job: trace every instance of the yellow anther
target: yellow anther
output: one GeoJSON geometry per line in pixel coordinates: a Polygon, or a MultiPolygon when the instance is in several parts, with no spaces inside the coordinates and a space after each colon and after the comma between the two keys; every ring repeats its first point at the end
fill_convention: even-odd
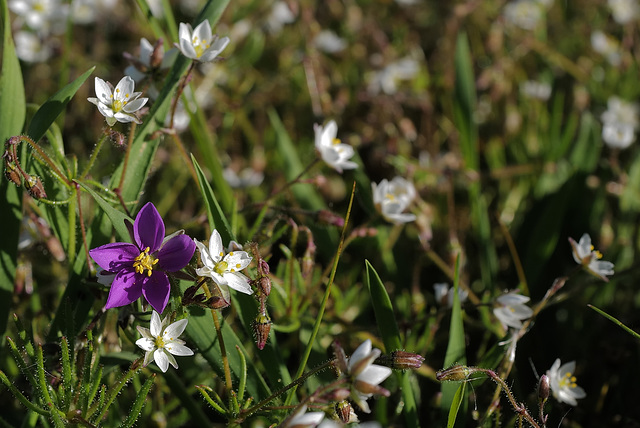
{"type": "Polygon", "coordinates": [[[236,268],[239,269],[241,268],[241,264],[237,263],[239,264],[236,264],[236,268]]]}
{"type": "Polygon", "coordinates": [[[150,248],[146,247],[144,251],[142,252],[135,258],[133,266],[136,272],[143,275],[146,270],[149,277],[153,274],[153,266],[158,263],[158,259],[155,259],[153,256],[149,255],[150,248]]]}
{"type": "Polygon", "coordinates": [[[234,254],[234,252],[230,252],[229,255],[229,256],[233,256],[234,254]]]}
{"type": "Polygon", "coordinates": [[[595,254],[597,259],[601,259],[603,256],[601,252],[596,250],[595,252],[594,250],[594,254],[595,254]]]}
{"type": "Polygon", "coordinates": [[[220,257],[223,257],[224,256],[224,252],[221,251],[219,254],[220,257]]]}
{"type": "Polygon", "coordinates": [[[164,348],[165,344],[162,336],[157,336],[155,340],[155,344],[156,348],[164,348]]]}
{"type": "Polygon", "coordinates": [[[332,144],[335,145],[341,144],[341,140],[337,138],[335,138],[332,140],[332,144]]]}

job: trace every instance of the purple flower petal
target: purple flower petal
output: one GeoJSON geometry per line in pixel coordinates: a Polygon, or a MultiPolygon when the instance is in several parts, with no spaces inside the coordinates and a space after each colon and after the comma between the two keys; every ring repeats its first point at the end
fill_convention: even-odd
{"type": "Polygon", "coordinates": [[[136,217],[134,224],[134,238],[140,249],[143,250],[148,246],[150,249],[150,253],[154,253],[160,246],[165,236],[165,229],[163,221],[157,210],[153,204],[149,202],[141,209],[136,217]]]}
{"type": "Polygon", "coordinates": [[[137,300],[142,295],[142,275],[136,273],[131,269],[124,268],[118,273],[113,281],[105,307],[107,309],[123,306],[131,303],[137,300]]]}
{"type": "Polygon", "coordinates": [[[192,258],[196,246],[192,239],[186,235],[180,235],[174,237],[165,243],[155,256],[159,259],[158,266],[161,270],[172,272],[178,271],[186,266],[192,258]]]}
{"type": "Polygon", "coordinates": [[[151,306],[159,313],[162,313],[167,305],[170,293],[170,284],[167,275],[161,271],[154,271],[151,277],[147,277],[142,287],[142,293],[151,306]]]}
{"type": "Polygon", "coordinates": [[[140,254],[140,250],[135,245],[128,243],[111,243],[90,250],[89,252],[94,261],[103,269],[112,272],[117,272],[126,267],[130,267],[135,258],[140,254]]]}

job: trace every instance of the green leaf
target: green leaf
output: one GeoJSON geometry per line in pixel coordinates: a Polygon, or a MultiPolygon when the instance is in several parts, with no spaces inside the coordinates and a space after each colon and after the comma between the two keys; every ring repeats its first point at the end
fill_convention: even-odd
{"type": "Polygon", "coordinates": [[[447,423],[447,428],[454,428],[457,415],[464,397],[465,396],[466,382],[462,382],[458,388],[453,398],[449,412],[447,423]]]}
{"type": "MultiPolygon", "coordinates": [[[[19,62],[16,54],[11,32],[8,9],[6,0],[0,0],[0,23],[3,35],[2,46],[2,65],[0,73],[0,142],[3,143],[12,136],[20,134],[24,124],[26,109],[23,80],[19,62]]],[[[18,188],[7,180],[3,179],[0,182],[0,198],[4,201],[0,206],[0,221],[3,226],[2,238],[0,242],[0,337],[4,338],[12,299],[15,276],[20,225],[22,218],[22,190],[18,188]]]]}
{"type": "Polygon", "coordinates": [[[110,220],[117,234],[122,241],[127,242],[131,241],[129,231],[126,225],[126,222],[133,224],[133,220],[129,216],[113,207],[99,195],[88,186],[82,183],[79,183],[94,199],[110,220]]]}
{"type": "Polygon", "coordinates": [[[192,154],[191,158],[197,174],[199,186],[204,197],[207,210],[208,220],[212,229],[216,229],[220,233],[223,243],[228,243],[232,240],[235,240],[230,226],[216,198],[214,193],[197,161],[192,154]]]}
{"type": "Polygon", "coordinates": [[[63,112],[66,106],[76,93],[80,87],[93,72],[96,66],[92,67],[72,82],[67,85],[47,100],[38,110],[35,114],[29,125],[28,134],[33,140],[37,142],[44,136],[46,132],[61,112],[63,112]]]}
{"type": "MultiPolygon", "coordinates": [[[[454,295],[449,334],[449,340],[445,357],[444,366],[449,367],[455,364],[466,364],[464,327],[462,317],[462,313],[459,296],[459,266],[460,258],[459,254],[456,260],[454,283],[453,291],[454,295]]],[[[451,411],[452,407],[455,403],[457,393],[459,389],[455,383],[451,382],[444,382],[441,386],[442,395],[441,408],[443,415],[451,411]]],[[[458,426],[464,426],[464,420],[460,420],[458,426]]],[[[462,404],[466,407],[466,401],[462,404]]],[[[452,416],[449,414],[449,421],[452,416]]],[[[458,411],[456,408],[456,415],[458,411]]]]}
{"type": "MultiPolygon", "coordinates": [[[[370,294],[377,325],[385,345],[385,351],[389,353],[395,350],[402,349],[399,330],[396,321],[391,301],[385,287],[378,274],[368,260],[365,260],[365,281],[370,294]]],[[[402,387],[402,393],[405,406],[404,409],[406,426],[411,427],[419,427],[417,408],[416,402],[410,380],[410,372],[398,373],[402,387]]]]}

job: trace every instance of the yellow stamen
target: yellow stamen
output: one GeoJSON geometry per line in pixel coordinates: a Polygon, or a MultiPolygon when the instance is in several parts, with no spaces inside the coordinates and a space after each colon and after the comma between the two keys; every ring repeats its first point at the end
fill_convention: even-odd
{"type": "Polygon", "coordinates": [[[145,270],[147,271],[147,275],[150,277],[153,271],[153,266],[158,263],[158,259],[155,259],[153,256],[149,255],[150,248],[146,247],[144,251],[139,254],[135,259],[133,266],[137,273],[144,274],[145,270]]]}
{"type": "Polygon", "coordinates": [[[155,344],[156,348],[164,348],[165,344],[162,336],[159,336],[155,338],[155,344]]]}
{"type": "Polygon", "coordinates": [[[228,263],[225,261],[223,260],[219,262],[214,266],[213,270],[220,275],[223,275],[228,269],[228,263]]]}
{"type": "Polygon", "coordinates": [[[341,144],[341,140],[337,138],[334,138],[332,142],[333,145],[336,145],[341,144]]]}

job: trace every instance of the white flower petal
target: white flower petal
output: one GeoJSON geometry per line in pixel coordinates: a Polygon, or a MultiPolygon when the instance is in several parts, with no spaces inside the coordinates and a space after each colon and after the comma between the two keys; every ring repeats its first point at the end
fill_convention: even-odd
{"type": "Polygon", "coordinates": [[[357,376],[357,380],[363,381],[373,385],[378,385],[388,377],[392,374],[392,370],[388,367],[372,364],[369,366],[357,376]]]}
{"type": "Polygon", "coordinates": [[[138,347],[139,347],[145,351],[149,352],[155,349],[155,341],[156,340],[144,337],[140,339],[139,339],[135,342],[138,347]]]}
{"type": "Polygon", "coordinates": [[[355,365],[361,360],[368,357],[371,353],[372,347],[372,343],[370,339],[367,339],[355,350],[349,359],[348,368],[351,371],[355,365]]]}
{"type": "Polygon", "coordinates": [[[185,318],[180,320],[173,323],[166,328],[163,334],[163,338],[167,341],[172,341],[178,338],[184,331],[189,321],[185,318]]]}
{"type": "Polygon", "coordinates": [[[224,249],[221,237],[218,231],[214,229],[210,238],[209,243],[209,250],[210,256],[214,262],[220,261],[224,256],[224,249]]]}
{"type": "Polygon", "coordinates": [[[101,101],[105,103],[110,103],[111,99],[112,91],[108,84],[102,79],[98,77],[95,77],[95,87],[96,97],[101,101]]]}
{"type": "Polygon", "coordinates": [[[224,275],[224,279],[226,280],[228,287],[232,288],[237,291],[250,295],[254,293],[251,287],[248,282],[248,280],[245,276],[240,273],[229,273],[224,275]]]}
{"type": "Polygon", "coordinates": [[[167,353],[162,349],[158,349],[154,351],[154,359],[156,363],[161,370],[161,371],[166,372],[168,368],[169,362],[168,353],[167,353]]]}
{"type": "Polygon", "coordinates": [[[194,355],[194,352],[189,348],[181,344],[176,343],[172,343],[172,344],[166,346],[165,349],[169,352],[174,355],[183,356],[189,356],[194,355]]]}
{"type": "Polygon", "coordinates": [[[139,98],[127,103],[123,108],[123,110],[127,113],[133,113],[141,108],[147,103],[148,99],[149,98],[139,98]]]}

